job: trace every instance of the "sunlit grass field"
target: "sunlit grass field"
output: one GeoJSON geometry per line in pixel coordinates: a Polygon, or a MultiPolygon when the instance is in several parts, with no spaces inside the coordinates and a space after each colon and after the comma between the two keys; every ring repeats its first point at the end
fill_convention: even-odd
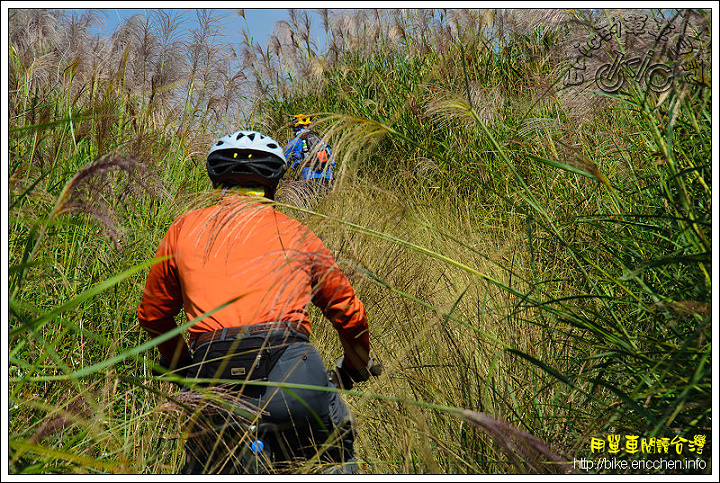
{"type": "MultiPolygon", "coordinates": [[[[373,474],[505,474],[581,472],[572,461],[598,455],[590,445],[621,435],[621,450],[631,440],[684,442],[682,457],[702,460],[707,465],[679,473],[709,473],[712,467],[711,128],[710,11],[433,10],[290,11],[267,44],[224,45],[222,14],[200,10],[193,28],[166,10],[126,21],[110,40],[91,37],[92,14],[75,18],[56,10],[9,11],[8,262],[8,459],[9,473],[177,473],[182,464],[183,424],[162,408],[177,397],[179,388],[151,374],[158,352],[137,325],[136,312],[156,247],[174,217],[203,202],[210,188],[203,163],[211,143],[228,132],[256,128],[284,144],[291,136],[287,117],[298,112],[312,113],[337,157],[334,191],[322,199],[308,198],[292,171],[280,185],[276,207],[309,225],[333,252],[368,310],[372,354],[384,363],[385,372],[344,395],[358,422],[356,450],[361,472],[373,474]],[[612,60],[613,48],[658,52],[652,61],[681,73],[662,92],[626,71],[622,87],[613,93],[567,81],[579,58],[587,73],[612,60]],[[627,41],[633,16],[646,15],[648,25],[674,25],[664,44],[644,32],[627,41]],[[575,45],[600,32],[606,44],[584,58],[575,45]],[[329,39],[324,50],[310,41],[311,18],[329,39]],[[705,61],[704,68],[684,69],[692,59],[705,61]]],[[[342,353],[330,323],[313,307],[313,340],[330,366],[342,353]]],[[[663,458],[660,450],[619,453],[628,460],[663,458]]],[[[306,464],[297,473],[317,470],[306,464]]]]}

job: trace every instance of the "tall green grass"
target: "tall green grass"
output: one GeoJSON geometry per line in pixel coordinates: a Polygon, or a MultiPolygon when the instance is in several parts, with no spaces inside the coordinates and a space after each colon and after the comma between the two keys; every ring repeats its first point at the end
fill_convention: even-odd
{"type": "MultiPolygon", "coordinates": [[[[243,127],[263,129],[280,141],[290,136],[285,117],[297,111],[314,112],[337,157],[338,174],[333,194],[309,208],[297,202],[297,186],[288,179],[278,191],[279,208],[302,218],[331,248],[368,309],[372,350],[386,365],[386,373],[345,395],[358,423],[357,451],[363,473],[477,473],[569,472],[556,460],[590,456],[589,441],[613,433],[665,438],[711,434],[711,96],[704,84],[678,83],[660,96],[635,83],[612,95],[562,90],[561,53],[572,29],[614,12],[369,10],[343,15],[319,11],[329,38],[324,52],[305,35],[309,12],[292,10],[267,47],[258,48],[249,37],[237,49],[245,65],[235,73],[217,34],[223,18],[200,11],[200,27],[185,39],[182,20],[161,11],[123,24],[114,40],[95,42],[86,32],[92,18],[78,19],[39,10],[14,12],[10,19],[9,254],[9,468],[11,473],[171,473],[181,466],[183,426],[157,409],[176,398],[177,389],[151,375],[154,350],[137,326],[136,315],[147,267],[167,226],[209,187],[203,168],[206,149],[219,131],[243,127]],[[93,65],[91,53],[106,53],[103,65],[93,65]]],[[[314,340],[329,365],[341,354],[333,329],[314,310],[314,340]]]]}
{"type": "MultiPolygon", "coordinates": [[[[573,451],[589,451],[589,438],[616,433],[662,438],[708,436],[711,426],[710,209],[710,125],[699,122],[711,118],[708,84],[679,81],[659,95],[637,82],[630,82],[617,94],[584,92],[587,106],[572,105],[561,87],[556,46],[563,29],[512,30],[509,41],[486,42],[478,32],[501,29],[502,13],[480,17],[473,35],[453,39],[434,32],[433,48],[448,41],[445,57],[433,50],[407,60],[391,48],[379,51],[363,48],[344,58],[346,65],[327,74],[322,95],[305,96],[305,89],[270,111],[312,110],[330,113],[326,130],[349,156],[343,159],[352,171],[395,194],[404,216],[423,220],[442,197],[470,206],[467,219],[450,222],[447,231],[439,228],[452,212],[435,215],[429,225],[461,246],[476,247],[473,235],[458,236],[462,226],[485,224],[524,238],[522,252],[500,264],[510,275],[509,281],[489,276],[487,269],[477,270],[477,261],[456,263],[456,246],[423,253],[441,262],[447,272],[456,268],[485,280],[508,298],[506,314],[523,337],[504,333],[499,348],[518,368],[505,395],[495,395],[488,406],[505,417],[573,451]],[[514,390],[519,385],[530,389],[520,398],[514,390]],[[408,201],[420,198],[420,207],[408,201]]],[[[436,300],[428,294],[419,297],[385,281],[386,266],[368,270],[377,283],[413,300],[436,300]]],[[[443,289],[455,313],[468,296],[461,285],[443,289]]],[[[472,316],[470,325],[483,337],[469,344],[476,354],[494,342],[472,316]]],[[[488,371],[460,358],[451,366],[458,374],[473,366],[477,375],[488,371]]],[[[433,369],[449,357],[427,350],[426,360],[433,369]]],[[[435,347],[422,322],[410,332],[435,347]]],[[[415,272],[402,265],[403,274],[412,272],[421,287],[433,272],[415,272]]],[[[383,31],[381,21],[378,44],[391,44],[392,29],[383,31]]],[[[575,12],[571,21],[586,26],[593,16],[575,12]]],[[[414,372],[407,379],[432,380],[427,374],[414,372]]],[[[472,299],[470,307],[487,307],[485,300],[472,299]]],[[[432,242],[425,240],[407,246],[430,247],[432,242]]],[[[670,17],[654,17],[660,27],[670,17]]],[[[438,388],[428,381],[429,395],[438,388]]],[[[707,21],[707,12],[696,13],[707,21]]]]}

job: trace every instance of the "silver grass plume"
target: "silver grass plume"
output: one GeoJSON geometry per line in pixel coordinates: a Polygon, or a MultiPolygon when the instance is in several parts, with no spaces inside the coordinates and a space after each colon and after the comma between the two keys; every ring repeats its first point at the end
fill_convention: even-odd
{"type": "Polygon", "coordinates": [[[489,435],[500,448],[504,454],[508,456],[520,471],[525,472],[527,467],[535,473],[550,474],[566,474],[575,473],[569,461],[573,458],[559,455],[550,449],[545,442],[533,435],[497,420],[483,413],[469,410],[463,410],[459,413],[461,418],[489,435]]]}
{"type": "Polygon", "coordinates": [[[130,198],[141,196],[143,192],[153,193],[150,173],[138,159],[125,155],[113,155],[97,159],[78,171],[66,185],[57,200],[55,206],[48,219],[51,220],[63,214],[86,214],[99,223],[103,234],[119,246],[124,232],[120,222],[120,210],[135,205],[130,198]],[[126,183],[118,183],[117,176],[124,173],[126,179],[126,183]]]}
{"type": "Polygon", "coordinates": [[[475,82],[470,88],[470,99],[467,99],[467,94],[462,94],[442,88],[428,87],[426,114],[435,119],[439,126],[469,126],[478,120],[487,123],[495,122],[499,117],[504,98],[499,88],[487,89],[475,82]]]}

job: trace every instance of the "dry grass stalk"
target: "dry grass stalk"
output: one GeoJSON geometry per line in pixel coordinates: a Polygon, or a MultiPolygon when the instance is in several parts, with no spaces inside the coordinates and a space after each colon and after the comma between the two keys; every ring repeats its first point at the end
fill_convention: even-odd
{"type": "Polygon", "coordinates": [[[434,118],[439,126],[455,127],[460,126],[469,127],[476,124],[475,113],[479,119],[486,123],[494,122],[499,115],[504,98],[498,88],[486,89],[475,83],[471,87],[469,103],[466,94],[461,94],[442,88],[428,88],[426,113],[430,117],[434,118]]]}
{"type": "Polygon", "coordinates": [[[149,174],[143,164],[132,156],[115,155],[101,158],[91,163],[76,173],[74,177],[68,182],[58,200],[55,208],[51,214],[50,219],[65,213],[84,213],[89,215],[101,224],[103,234],[119,245],[123,232],[122,226],[117,222],[118,214],[116,207],[132,207],[134,203],[128,203],[127,198],[137,196],[143,191],[150,193],[152,184],[148,178],[149,174]],[[118,180],[114,178],[117,172],[125,173],[128,179],[123,189],[114,189],[118,184],[118,180]]]}
{"type": "Polygon", "coordinates": [[[62,408],[58,409],[56,415],[44,422],[36,432],[29,438],[28,442],[32,444],[39,443],[44,439],[57,433],[68,427],[72,426],[82,419],[86,419],[91,417],[92,413],[91,409],[83,397],[79,397],[62,408]]]}
{"type": "Polygon", "coordinates": [[[201,430],[209,430],[215,428],[211,421],[219,416],[226,417],[235,422],[251,424],[259,417],[266,415],[265,411],[247,402],[237,390],[233,390],[220,386],[211,386],[200,391],[192,390],[183,390],[172,400],[164,403],[154,409],[159,413],[176,417],[179,421],[194,422],[201,430]]]}
{"type": "Polygon", "coordinates": [[[210,465],[206,470],[212,473],[222,473],[239,463],[238,458],[242,452],[241,447],[247,443],[252,436],[251,426],[257,423],[257,419],[265,415],[264,411],[242,399],[239,391],[217,386],[202,388],[202,392],[193,390],[183,390],[173,399],[155,408],[156,411],[175,420],[179,426],[180,431],[187,434],[186,453],[191,454],[200,461],[210,465]]]}
{"type": "Polygon", "coordinates": [[[531,434],[499,421],[483,413],[469,410],[462,410],[461,418],[488,434],[501,449],[514,463],[520,469],[529,467],[533,472],[547,474],[565,474],[574,473],[573,469],[569,462],[571,458],[559,455],[550,449],[545,442],[531,434]]]}

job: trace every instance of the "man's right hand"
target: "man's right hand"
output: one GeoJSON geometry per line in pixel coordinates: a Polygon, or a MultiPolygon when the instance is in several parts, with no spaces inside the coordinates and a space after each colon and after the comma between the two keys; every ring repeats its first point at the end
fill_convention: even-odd
{"type": "Polygon", "coordinates": [[[372,376],[379,376],[382,372],[382,364],[373,358],[370,359],[366,368],[360,369],[350,369],[344,365],[344,356],[337,361],[335,368],[329,370],[329,378],[336,386],[347,390],[352,389],[354,383],[366,381],[372,376]]]}

